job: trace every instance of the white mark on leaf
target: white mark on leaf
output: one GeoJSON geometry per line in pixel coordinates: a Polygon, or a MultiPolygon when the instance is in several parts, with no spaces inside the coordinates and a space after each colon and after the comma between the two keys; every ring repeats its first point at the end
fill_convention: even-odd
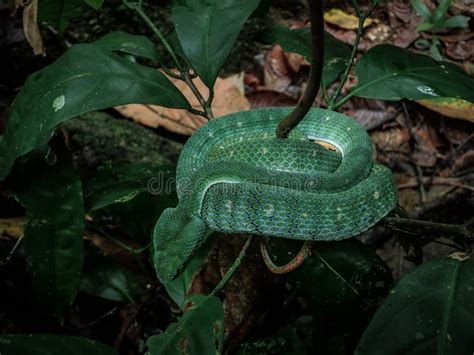
{"type": "Polygon", "coordinates": [[[60,110],[64,107],[65,103],[65,97],[66,96],[62,95],[58,97],[53,101],[53,102],[52,106],[55,112],[59,111],[60,110]]]}

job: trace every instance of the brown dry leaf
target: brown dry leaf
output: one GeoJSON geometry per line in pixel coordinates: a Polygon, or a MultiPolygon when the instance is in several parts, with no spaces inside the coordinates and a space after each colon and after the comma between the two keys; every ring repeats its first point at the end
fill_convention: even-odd
{"type": "Polygon", "coordinates": [[[29,4],[24,7],[23,14],[23,27],[26,38],[28,42],[33,49],[35,55],[45,55],[45,51],[40,31],[38,25],[37,20],[38,4],[38,0],[32,0],[29,4]]]}
{"type": "Polygon", "coordinates": [[[380,100],[373,100],[357,97],[353,99],[346,105],[347,109],[344,110],[344,114],[352,117],[368,131],[375,129],[395,118],[397,111],[394,106],[380,100]]]}
{"type": "Polygon", "coordinates": [[[0,235],[6,234],[7,235],[14,238],[20,238],[23,234],[25,219],[23,218],[4,218],[0,219],[0,235]]]}
{"type": "Polygon", "coordinates": [[[419,32],[416,31],[416,26],[413,26],[409,24],[401,27],[397,29],[398,30],[394,33],[392,38],[393,44],[399,47],[406,48],[409,46],[416,40],[420,37],[419,32]]]}
{"type": "Polygon", "coordinates": [[[289,65],[287,56],[281,46],[275,45],[267,54],[265,58],[264,68],[264,81],[266,88],[276,91],[280,92],[284,92],[288,87],[292,81],[291,76],[294,72],[291,66],[289,65]]]}
{"type": "Polygon", "coordinates": [[[280,107],[295,106],[298,101],[294,98],[290,96],[280,92],[269,90],[257,90],[247,94],[246,96],[249,101],[251,105],[252,109],[267,107],[280,107]]]}
{"type": "Polygon", "coordinates": [[[405,0],[395,0],[387,4],[388,13],[391,20],[392,20],[391,16],[395,16],[398,20],[400,20],[405,23],[409,23],[415,15],[415,14],[412,9],[410,2],[405,0]]]}
{"type": "MultiPolygon", "coordinates": [[[[342,10],[338,9],[331,9],[324,13],[324,21],[339,27],[343,29],[350,30],[354,30],[358,28],[359,19],[355,16],[347,13],[342,10]]],[[[375,23],[375,24],[379,23],[379,19],[367,18],[364,24],[364,28],[365,28],[375,23]]]]}
{"type": "Polygon", "coordinates": [[[471,150],[464,153],[464,154],[457,158],[453,166],[453,170],[456,172],[462,172],[463,170],[467,170],[473,166],[474,166],[474,150],[471,150]]]}
{"type": "MultiPolygon", "coordinates": [[[[126,117],[130,118],[139,123],[152,128],[163,127],[170,131],[180,134],[186,135],[190,135],[198,128],[206,123],[206,119],[200,116],[191,113],[186,110],[167,108],[155,105],[133,104],[115,107],[116,110],[126,117]]],[[[250,104],[244,94],[243,72],[226,78],[218,78],[214,87],[215,96],[212,105],[213,112],[215,117],[223,116],[232,113],[243,111],[250,109],[250,104]]],[[[190,89],[183,81],[172,78],[169,78],[188,100],[193,108],[202,110],[202,108],[190,89]]],[[[208,96],[208,89],[198,77],[192,80],[200,92],[206,97],[208,96]]]]}
{"type": "Polygon", "coordinates": [[[453,59],[458,60],[468,60],[474,57],[474,40],[470,40],[468,41],[461,41],[449,43],[446,43],[446,51],[447,55],[453,59]]]}
{"type": "Polygon", "coordinates": [[[467,101],[462,100],[453,98],[442,98],[440,99],[434,99],[416,100],[419,104],[443,115],[452,118],[463,119],[474,123],[474,104],[467,101]]]}

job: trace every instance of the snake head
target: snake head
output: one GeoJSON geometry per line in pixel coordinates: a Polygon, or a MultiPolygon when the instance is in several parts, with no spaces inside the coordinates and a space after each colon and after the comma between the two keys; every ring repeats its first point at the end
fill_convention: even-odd
{"type": "Polygon", "coordinates": [[[154,245],[154,265],[159,281],[164,284],[171,281],[179,275],[187,265],[194,254],[204,242],[209,234],[205,223],[198,217],[193,215],[189,216],[182,212],[180,208],[168,208],[163,212],[155,226],[153,235],[154,245]]]}

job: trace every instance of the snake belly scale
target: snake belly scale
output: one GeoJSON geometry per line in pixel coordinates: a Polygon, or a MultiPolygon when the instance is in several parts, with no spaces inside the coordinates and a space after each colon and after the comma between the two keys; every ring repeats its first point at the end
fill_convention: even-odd
{"type": "Polygon", "coordinates": [[[249,233],[258,235],[317,241],[336,241],[354,236],[370,228],[391,211],[397,205],[397,192],[392,173],[389,169],[373,161],[371,140],[363,128],[351,118],[335,112],[322,109],[312,109],[291,133],[288,139],[275,139],[275,130],[279,121],[290,112],[291,108],[268,108],[232,114],[209,122],[198,130],[186,143],[178,161],[176,182],[179,201],[178,207],[165,209],[154,229],[155,267],[159,279],[163,282],[170,281],[181,272],[194,253],[202,244],[212,231],[249,233]],[[314,141],[328,143],[337,148],[337,152],[327,149],[314,141]]]}

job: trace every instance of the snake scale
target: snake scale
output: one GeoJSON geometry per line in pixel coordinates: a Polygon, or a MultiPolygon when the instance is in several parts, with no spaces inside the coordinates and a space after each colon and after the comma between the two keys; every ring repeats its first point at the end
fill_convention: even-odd
{"type": "Polygon", "coordinates": [[[178,161],[176,181],[179,201],[177,208],[169,208],[164,211],[156,224],[154,232],[155,251],[154,260],[158,278],[163,282],[168,282],[177,276],[212,231],[249,233],[258,235],[317,241],[336,241],[356,235],[370,228],[391,211],[397,205],[397,192],[392,173],[389,169],[373,161],[371,140],[363,128],[351,118],[335,112],[322,109],[312,109],[291,133],[288,139],[275,138],[275,130],[279,121],[290,112],[292,108],[268,108],[232,114],[209,122],[200,128],[186,143],[178,161]],[[338,149],[332,151],[315,142],[326,142],[338,149]]]}

